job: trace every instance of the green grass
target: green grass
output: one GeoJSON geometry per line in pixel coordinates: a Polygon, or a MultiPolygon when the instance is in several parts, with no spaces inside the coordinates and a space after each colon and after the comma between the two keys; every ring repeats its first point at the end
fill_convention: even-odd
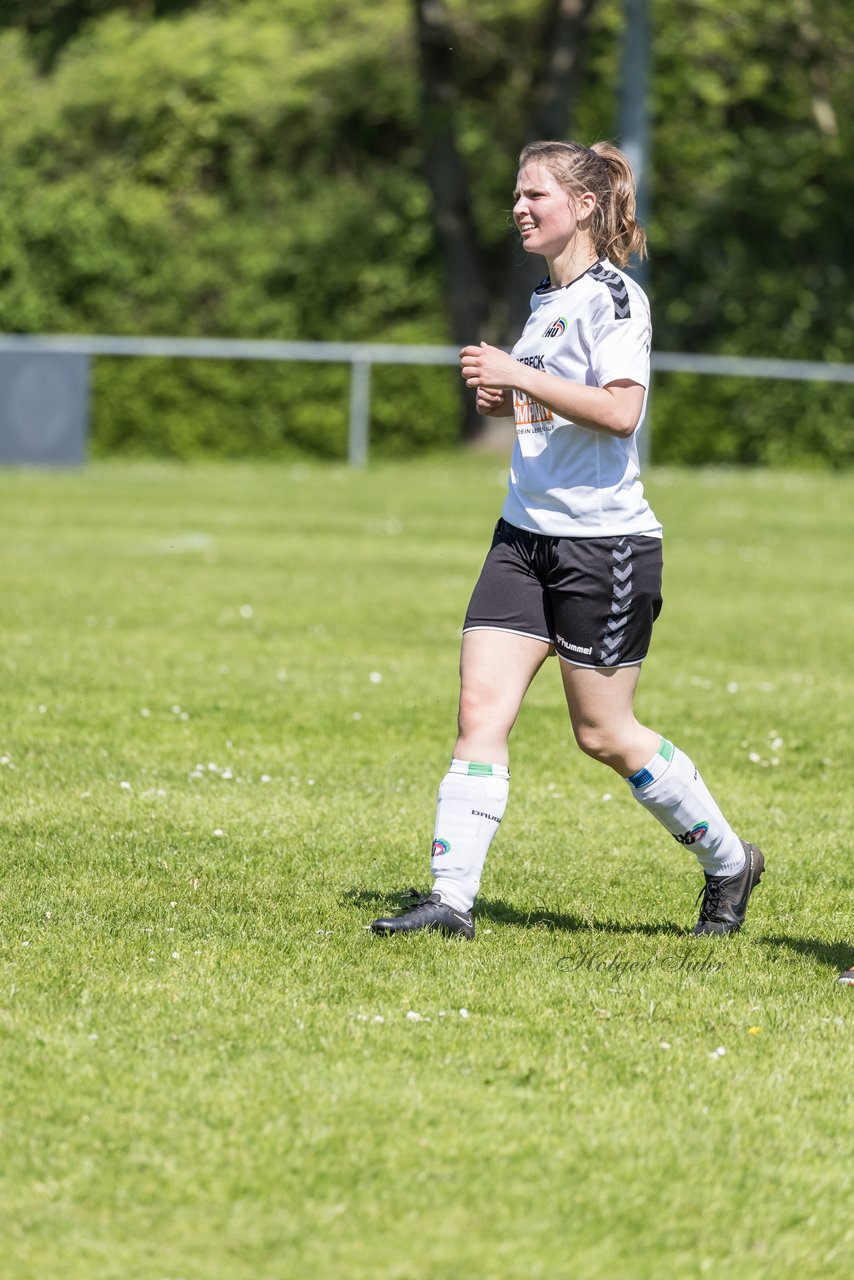
{"type": "Polygon", "coordinates": [[[723,941],[689,940],[700,879],[694,861],[635,804],[623,783],[574,748],[553,663],[540,674],[514,732],[510,807],[487,863],[475,942],[372,938],[363,925],[409,884],[426,884],[436,789],[453,745],[459,624],[502,499],[497,460],[455,457],[353,473],[343,468],[98,464],[77,475],[2,472],[2,954],[0,958],[3,1280],[368,1280],[475,1280],[847,1277],[854,1271],[851,1213],[853,991],[834,982],[853,957],[850,725],[854,583],[850,537],[854,476],[653,472],[647,489],[666,529],[665,606],[640,687],[639,715],[690,752],[739,832],[762,843],[769,867],[743,933],[723,941]]]}

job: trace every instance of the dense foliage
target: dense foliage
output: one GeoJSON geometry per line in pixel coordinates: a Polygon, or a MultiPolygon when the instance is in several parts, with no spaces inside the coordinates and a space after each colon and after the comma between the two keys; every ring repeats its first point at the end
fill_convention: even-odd
{"type": "MultiPolygon", "coordinates": [[[[408,0],[347,7],[338,0],[210,0],[206,3],[44,0],[6,7],[0,37],[0,329],[389,341],[450,341],[446,288],[433,230],[419,126],[419,69],[408,0]]],[[[651,283],[658,349],[848,360],[854,347],[854,300],[845,265],[854,228],[854,168],[851,164],[854,44],[841,0],[743,0],[736,14],[725,0],[660,0],[655,7],[654,153],[651,283]]],[[[347,376],[345,368],[101,359],[95,368],[94,441],[99,452],[270,454],[291,446],[340,455],[346,434],[347,376]]],[[[507,213],[518,130],[536,70],[548,6],[543,0],[448,0],[458,59],[454,128],[468,172],[487,285],[498,296],[509,236],[507,213]]],[[[792,461],[811,456],[840,464],[854,457],[850,388],[669,377],[656,383],[656,457],[662,460],[792,461]]],[[[385,452],[449,443],[457,436],[460,415],[455,378],[448,369],[375,370],[372,435],[385,452]]],[[[586,140],[613,135],[619,84],[620,2],[601,0],[592,10],[571,131],[586,140]]]]}

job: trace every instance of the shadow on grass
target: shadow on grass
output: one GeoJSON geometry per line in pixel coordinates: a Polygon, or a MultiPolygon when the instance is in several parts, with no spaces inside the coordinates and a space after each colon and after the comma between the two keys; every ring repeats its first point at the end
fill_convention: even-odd
{"type": "MultiPolygon", "coordinates": [[[[513,926],[585,934],[597,933],[635,935],[660,935],[685,936],[688,930],[671,922],[637,923],[590,917],[583,918],[572,914],[551,910],[545,905],[524,912],[501,900],[480,898],[477,904],[477,922],[481,924],[487,922],[513,926]]],[[[342,893],[342,904],[354,906],[379,914],[384,914],[389,910],[399,910],[405,903],[407,892],[383,893],[371,890],[354,888],[342,893]]]]}
{"type": "Polygon", "coordinates": [[[854,962],[854,938],[844,941],[830,943],[811,938],[795,937],[784,935],[762,935],[756,939],[760,944],[784,947],[800,955],[809,957],[837,972],[847,970],[854,962]]]}
{"type": "Polygon", "coordinates": [[[509,925],[569,932],[644,935],[669,935],[684,936],[686,929],[672,922],[635,922],[590,916],[582,917],[549,909],[545,904],[523,912],[500,900],[482,899],[478,903],[478,918],[509,925]]]}

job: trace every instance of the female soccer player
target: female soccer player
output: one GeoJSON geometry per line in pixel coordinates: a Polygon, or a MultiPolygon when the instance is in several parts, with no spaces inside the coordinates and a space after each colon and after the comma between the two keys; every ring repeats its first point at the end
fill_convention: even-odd
{"type": "Polygon", "coordinates": [[[448,773],[440,785],[431,863],[434,890],[427,896],[416,895],[402,914],[372,921],[371,930],[384,935],[429,928],[474,937],[473,905],[490,843],[502,818],[509,794],[508,739],[526,692],[549,653],[557,653],[573,731],[581,749],[625,778],[633,795],[681,844],[692,848],[706,877],[696,934],[729,934],[743,924],[749,898],[765,867],[760,849],[736,836],[690,759],[668,740],[636,720],[632,700],[661,602],[661,527],[646,500],[639,477],[637,435],[642,423],[650,374],[650,317],[647,296],[623,270],[633,252],[645,255],[645,234],[636,220],[635,183],[628,160],[616,147],[547,141],[530,144],[521,152],[513,216],[525,250],[545,258],[549,273],[533,294],[531,315],[511,355],[482,342],[461,350],[461,373],[483,415],[514,415],[517,435],[503,512],[468,608],[463,630],[459,733],[448,773]]]}

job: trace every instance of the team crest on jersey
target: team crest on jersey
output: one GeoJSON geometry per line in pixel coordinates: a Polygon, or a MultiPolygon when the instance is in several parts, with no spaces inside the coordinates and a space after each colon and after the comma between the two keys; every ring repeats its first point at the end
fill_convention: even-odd
{"type": "Polygon", "coordinates": [[[432,850],[432,855],[433,857],[449,853],[450,848],[450,843],[442,839],[438,839],[438,838],[433,841],[432,850]]]}
{"type": "Polygon", "coordinates": [[[565,317],[560,317],[551,324],[544,332],[543,337],[549,338],[560,337],[566,332],[567,324],[565,317]]]}

